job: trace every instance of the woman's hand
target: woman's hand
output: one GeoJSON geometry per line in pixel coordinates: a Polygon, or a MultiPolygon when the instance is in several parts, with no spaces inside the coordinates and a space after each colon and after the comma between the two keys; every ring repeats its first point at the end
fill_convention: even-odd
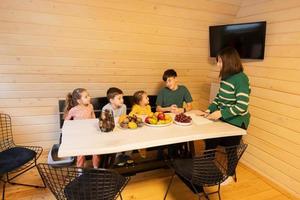
{"type": "Polygon", "coordinates": [[[212,120],[217,120],[222,117],[221,111],[217,110],[219,111],[216,111],[208,115],[206,118],[212,120]]]}
{"type": "Polygon", "coordinates": [[[209,115],[209,110],[205,111],[200,110],[196,110],[195,113],[196,115],[206,117],[209,115]]]}

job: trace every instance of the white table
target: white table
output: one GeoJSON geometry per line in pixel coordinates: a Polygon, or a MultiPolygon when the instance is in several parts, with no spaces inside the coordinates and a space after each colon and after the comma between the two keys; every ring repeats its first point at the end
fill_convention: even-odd
{"type": "Polygon", "coordinates": [[[59,149],[58,154],[59,157],[100,154],[105,154],[121,152],[131,150],[146,148],[165,145],[184,142],[206,139],[230,136],[245,135],[246,131],[244,130],[220,121],[214,122],[207,121],[207,119],[193,115],[193,111],[191,113],[193,120],[193,124],[189,126],[181,126],[174,124],[164,127],[151,127],[145,126],[132,130],[130,129],[126,130],[116,127],[113,132],[101,132],[98,126],[98,119],[78,120],[66,120],[62,128],[62,142],[59,149]]]}

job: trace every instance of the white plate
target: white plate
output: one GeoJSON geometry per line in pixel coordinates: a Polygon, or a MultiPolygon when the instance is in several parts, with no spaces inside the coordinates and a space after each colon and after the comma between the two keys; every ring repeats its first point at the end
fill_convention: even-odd
{"type": "Polygon", "coordinates": [[[172,121],[166,124],[149,124],[145,122],[144,123],[145,125],[151,127],[163,127],[168,126],[172,124],[172,121]]]}
{"type": "Polygon", "coordinates": [[[192,121],[188,123],[176,122],[178,121],[174,120],[174,123],[178,125],[184,126],[188,126],[192,124],[192,121]]]}

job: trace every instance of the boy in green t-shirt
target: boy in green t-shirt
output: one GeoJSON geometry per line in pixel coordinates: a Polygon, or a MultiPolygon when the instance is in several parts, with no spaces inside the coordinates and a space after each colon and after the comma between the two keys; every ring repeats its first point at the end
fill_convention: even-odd
{"type": "MultiPolygon", "coordinates": [[[[167,87],[162,88],[159,92],[157,96],[156,104],[157,106],[156,111],[163,112],[171,112],[175,114],[184,113],[182,112],[190,111],[192,108],[192,98],[190,93],[186,87],[182,85],[178,85],[177,75],[176,71],[172,69],[169,69],[164,72],[163,77],[164,82],[165,80],[166,86],[167,87]],[[186,107],[183,107],[184,103],[186,103],[186,107]]],[[[169,145],[167,146],[168,150],[168,154],[169,158],[174,158],[178,156],[179,156],[180,149],[181,150],[184,143],[179,143],[181,144],[175,144],[169,145]]],[[[165,147],[160,147],[158,150],[158,159],[163,159],[163,148],[165,147]]]]}
{"type": "Polygon", "coordinates": [[[156,110],[162,112],[171,112],[177,114],[182,113],[186,111],[190,111],[192,108],[192,98],[190,93],[186,87],[182,85],[178,85],[177,75],[176,71],[172,69],[169,69],[164,72],[163,77],[164,82],[165,80],[166,86],[167,87],[162,88],[159,92],[157,96],[156,104],[157,106],[156,110]],[[184,109],[183,105],[185,101],[186,106],[184,109]]]}

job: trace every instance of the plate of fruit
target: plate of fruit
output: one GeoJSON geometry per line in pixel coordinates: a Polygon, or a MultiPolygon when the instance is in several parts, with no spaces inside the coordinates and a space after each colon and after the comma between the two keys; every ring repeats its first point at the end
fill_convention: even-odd
{"type": "Polygon", "coordinates": [[[147,126],[158,127],[162,127],[170,125],[173,121],[172,117],[168,114],[166,114],[162,112],[155,112],[150,114],[145,118],[144,122],[147,126]]]}
{"type": "Polygon", "coordinates": [[[135,129],[139,127],[142,127],[143,126],[143,122],[142,118],[138,117],[135,115],[130,116],[128,115],[121,115],[119,118],[118,123],[120,127],[120,128],[127,129],[135,129]]]}
{"type": "Polygon", "coordinates": [[[192,124],[192,118],[189,116],[183,113],[179,113],[181,114],[177,114],[174,119],[174,123],[178,125],[187,126],[192,124]]]}

